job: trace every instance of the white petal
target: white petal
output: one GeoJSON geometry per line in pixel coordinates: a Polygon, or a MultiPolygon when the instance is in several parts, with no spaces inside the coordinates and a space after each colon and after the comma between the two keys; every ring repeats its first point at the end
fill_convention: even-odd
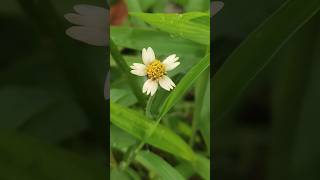
{"type": "Polygon", "coordinates": [[[175,56],[177,55],[173,54],[169,56],[163,61],[164,66],[165,64],[166,71],[170,71],[176,68],[180,63],[181,62],[175,62],[179,60],[179,59],[180,58],[175,56]]]}
{"type": "Polygon", "coordinates": [[[176,57],[176,54],[173,54],[169,56],[162,62],[165,64],[174,62],[180,58],[176,57]]]}
{"type": "Polygon", "coordinates": [[[175,85],[173,81],[168,77],[167,76],[163,76],[160,80],[159,78],[159,83],[162,88],[168,91],[169,91],[175,87],[175,85]]]}
{"type": "Polygon", "coordinates": [[[158,86],[158,83],[156,81],[149,79],[144,83],[143,88],[143,93],[146,93],[147,95],[151,94],[149,95],[153,96],[157,90],[158,86]]]}
{"type": "Polygon", "coordinates": [[[180,63],[181,62],[177,62],[164,66],[166,67],[166,71],[170,71],[176,68],[180,63]]]}
{"type": "Polygon", "coordinates": [[[133,70],[129,71],[133,74],[140,76],[145,76],[146,74],[146,66],[143,64],[137,63],[135,63],[131,66],[129,67],[133,70]]]}
{"type": "Polygon", "coordinates": [[[147,65],[151,63],[151,62],[155,60],[155,56],[154,52],[151,47],[146,48],[148,49],[143,48],[142,53],[142,59],[145,65],[147,65]]]}
{"type": "Polygon", "coordinates": [[[211,5],[211,17],[215,15],[217,13],[223,8],[224,4],[225,3],[218,1],[214,1],[216,2],[212,2],[211,5]]]}

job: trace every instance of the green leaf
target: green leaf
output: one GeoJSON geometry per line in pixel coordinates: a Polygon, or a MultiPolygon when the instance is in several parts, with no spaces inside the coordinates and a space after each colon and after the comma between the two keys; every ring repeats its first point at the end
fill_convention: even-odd
{"type": "Polygon", "coordinates": [[[184,176],[185,179],[190,179],[191,176],[195,173],[194,169],[190,163],[186,162],[182,162],[182,163],[176,166],[175,168],[178,172],[179,171],[180,174],[184,176]]]}
{"type": "Polygon", "coordinates": [[[202,135],[202,137],[203,137],[207,147],[207,153],[210,153],[210,146],[212,142],[211,141],[211,135],[210,130],[211,132],[211,126],[210,115],[211,111],[210,100],[210,92],[211,94],[210,87],[210,80],[207,84],[204,94],[204,97],[202,103],[202,107],[200,113],[199,128],[202,135]]]}
{"type": "Polygon", "coordinates": [[[196,135],[197,130],[199,129],[205,141],[207,147],[207,151],[209,154],[210,150],[210,80],[209,82],[210,77],[210,73],[209,68],[197,81],[196,85],[195,86],[195,104],[192,123],[193,127],[193,136],[191,140],[191,144],[193,144],[194,139],[196,135]]]}
{"type": "Polygon", "coordinates": [[[195,162],[193,166],[195,170],[200,176],[206,180],[210,180],[210,160],[200,155],[196,155],[196,157],[197,157],[195,162]]]}
{"type": "Polygon", "coordinates": [[[261,71],[270,61],[279,50],[291,37],[298,30],[314,15],[319,11],[320,5],[320,0],[309,0],[307,4],[304,0],[289,0],[259,27],[235,50],[215,75],[212,81],[214,89],[213,93],[214,97],[213,111],[216,119],[221,118],[226,111],[233,105],[240,94],[244,91],[247,86],[261,71]]]}
{"type": "Polygon", "coordinates": [[[56,143],[71,137],[87,128],[88,128],[88,121],[79,105],[74,102],[70,99],[55,96],[45,90],[38,88],[8,86],[0,89],[0,115],[1,113],[0,129],[19,130],[29,135],[35,136],[47,141],[48,142],[56,143]],[[32,100],[33,105],[29,106],[32,100]],[[14,112],[20,112],[18,113],[12,113],[14,112]]]}
{"type": "Polygon", "coordinates": [[[125,151],[131,146],[134,145],[137,141],[137,139],[132,136],[121,129],[113,125],[110,125],[110,145],[113,149],[114,148],[118,149],[124,152],[125,151]]]}
{"type": "Polygon", "coordinates": [[[160,179],[167,180],[184,180],[184,178],[180,173],[164,160],[162,158],[155,154],[151,152],[142,151],[136,156],[136,160],[144,166],[150,170],[157,173],[160,178],[160,179]]]}
{"type": "Polygon", "coordinates": [[[120,53],[116,45],[113,41],[114,40],[110,39],[110,51],[113,58],[117,64],[120,69],[121,69],[122,73],[126,75],[126,78],[127,82],[130,86],[133,92],[141,104],[144,104],[145,99],[142,93],[141,89],[142,89],[139,85],[138,81],[137,81],[136,77],[132,76],[134,75],[130,73],[130,69],[131,70],[120,53]]]}
{"type": "MultiPolygon", "coordinates": [[[[152,130],[155,125],[155,122],[148,119],[141,114],[135,111],[122,106],[112,102],[110,104],[111,122],[115,125],[137,138],[141,140],[151,132],[148,131],[152,130]]],[[[173,154],[184,159],[191,161],[194,159],[194,154],[191,148],[177,135],[169,129],[162,125],[158,125],[151,136],[146,140],[146,142],[158,148],[173,154]]]]}
{"type": "Polygon", "coordinates": [[[210,19],[209,14],[200,12],[190,12],[192,13],[177,14],[147,13],[130,13],[131,16],[137,17],[143,20],[149,24],[161,30],[162,31],[167,32],[174,36],[179,36],[193,41],[201,44],[208,45],[210,44],[210,24],[208,20],[206,24],[191,21],[197,18],[205,18],[210,19]]]}
{"type": "Polygon", "coordinates": [[[122,89],[116,89],[112,88],[110,92],[110,100],[124,106],[130,106],[136,103],[138,101],[132,92],[133,91],[122,89]]]}
{"type": "Polygon", "coordinates": [[[0,175],[0,179],[14,180],[18,179],[31,180],[55,179],[64,180],[77,179],[77,180],[100,179],[106,179],[106,166],[104,166],[103,161],[97,162],[63,150],[47,144],[42,143],[37,140],[14,133],[5,131],[0,131],[0,167],[1,171],[0,175]]]}
{"type": "Polygon", "coordinates": [[[160,109],[159,118],[161,118],[178,102],[192,86],[195,81],[199,78],[203,71],[204,71],[209,67],[210,61],[210,54],[208,54],[196,64],[180,81],[176,87],[170,94],[166,99],[160,109]]]}
{"type": "Polygon", "coordinates": [[[313,58],[314,52],[319,50],[315,47],[315,43],[320,40],[315,37],[320,35],[318,31],[319,19],[314,17],[313,20],[301,29],[287,44],[279,53],[276,58],[277,64],[277,70],[276,77],[272,86],[273,91],[272,94],[272,117],[271,142],[269,160],[269,179],[276,180],[283,179],[280,177],[288,177],[293,172],[290,170],[291,158],[292,158],[297,129],[299,128],[301,115],[302,103],[304,99],[312,68],[313,62],[319,59],[313,58]]]}
{"type": "Polygon", "coordinates": [[[205,11],[209,10],[210,6],[210,1],[204,0],[189,0],[186,6],[186,11],[205,11]]]}
{"type": "MultiPolygon", "coordinates": [[[[128,9],[129,12],[142,12],[142,9],[140,5],[139,0],[127,0],[126,2],[128,9]]],[[[128,18],[132,21],[130,22],[135,26],[139,26],[144,27],[147,25],[144,22],[134,17],[130,17],[128,18]]]]}
{"type": "Polygon", "coordinates": [[[118,46],[123,47],[134,49],[140,51],[144,48],[150,46],[155,50],[156,56],[167,56],[174,53],[182,59],[189,58],[188,61],[193,61],[193,59],[204,55],[206,47],[188,40],[177,37],[173,37],[164,32],[148,29],[125,27],[117,27],[111,26],[110,33],[111,37],[118,46]]]}
{"type": "Polygon", "coordinates": [[[122,171],[119,169],[114,168],[114,169],[111,170],[111,172],[110,179],[113,180],[131,180],[129,173],[128,173],[124,171],[122,171]]]}

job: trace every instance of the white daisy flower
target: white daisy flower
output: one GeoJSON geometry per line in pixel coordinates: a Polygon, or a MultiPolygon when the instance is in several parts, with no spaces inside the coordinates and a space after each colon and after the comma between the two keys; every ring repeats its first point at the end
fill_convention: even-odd
{"type": "Polygon", "coordinates": [[[180,63],[181,62],[177,62],[179,58],[174,54],[168,56],[165,60],[161,62],[155,58],[155,54],[152,48],[148,47],[147,49],[143,48],[142,52],[142,56],[143,64],[138,63],[134,63],[131,67],[131,73],[136,75],[139,76],[145,76],[148,78],[145,82],[143,86],[143,93],[153,96],[157,90],[159,85],[164,89],[168,91],[172,90],[175,86],[175,84],[167,75],[166,77],[167,72],[172,70],[176,68],[180,63]]]}

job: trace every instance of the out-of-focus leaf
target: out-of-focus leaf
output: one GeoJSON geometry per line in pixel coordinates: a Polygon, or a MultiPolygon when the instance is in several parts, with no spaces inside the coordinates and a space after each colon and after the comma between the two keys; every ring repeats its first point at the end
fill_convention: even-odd
{"type": "Polygon", "coordinates": [[[141,180],[141,179],[138,173],[132,169],[130,167],[127,171],[127,172],[130,176],[132,179],[133,180],[141,180]]]}
{"type": "Polygon", "coordinates": [[[19,128],[23,132],[33,136],[38,137],[48,142],[57,143],[72,137],[89,128],[88,120],[85,114],[82,110],[80,106],[71,100],[59,100],[55,103],[48,107],[42,112],[38,114],[31,118],[19,128]]]}
{"type": "Polygon", "coordinates": [[[210,77],[209,70],[207,71],[209,72],[202,75],[203,77],[199,79],[197,83],[195,89],[196,87],[195,94],[196,94],[195,109],[194,113],[197,113],[192,117],[194,117],[193,121],[198,121],[196,125],[196,130],[199,129],[206,144],[208,154],[210,151],[210,101],[210,77]]]}
{"type": "Polygon", "coordinates": [[[111,125],[110,128],[110,145],[112,148],[116,148],[124,152],[125,151],[131,146],[135,144],[137,141],[137,139],[132,136],[119,128],[113,125],[111,125]]]}
{"type": "Polygon", "coordinates": [[[180,100],[191,87],[193,84],[198,78],[202,73],[204,71],[209,67],[210,61],[210,54],[208,54],[196,64],[180,81],[176,87],[170,94],[166,99],[162,106],[161,107],[159,112],[160,112],[158,117],[161,118],[180,100]]]}
{"type": "MultiPolygon", "coordinates": [[[[131,12],[142,12],[141,2],[140,4],[139,1],[140,0],[127,0],[126,2],[128,9],[129,14],[131,12]]],[[[140,26],[143,27],[147,25],[142,21],[134,17],[129,17],[129,20],[130,18],[132,24],[136,26],[140,26]]]]}
{"type": "Polygon", "coordinates": [[[101,162],[93,161],[72,153],[68,152],[62,150],[46,144],[44,144],[32,138],[5,131],[0,131],[0,167],[1,171],[0,175],[0,179],[17,180],[15,179],[34,180],[53,179],[66,180],[75,179],[79,180],[98,179],[106,179],[106,167],[101,160],[101,162]]]}
{"type": "Polygon", "coordinates": [[[210,180],[210,160],[200,155],[195,156],[197,157],[197,158],[193,166],[195,170],[200,176],[206,180],[210,180]]]}
{"type": "Polygon", "coordinates": [[[0,115],[1,113],[0,127],[4,129],[15,129],[19,127],[24,123],[31,118],[36,114],[46,110],[45,109],[54,103],[54,99],[45,92],[41,90],[29,88],[19,87],[5,87],[0,89],[0,115]],[[28,106],[31,101],[33,104],[32,106],[28,106]]]}
{"type": "MultiPolygon", "coordinates": [[[[141,114],[135,111],[111,102],[110,105],[111,120],[113,124],[117,126],[135,137],[141,140],[145,138],[150,132],[148,131],[154,130],[155,122],[148,119],[141,114]]],[[[191,148],[177,135],[169,129],[162,125],[158,125],[151,136],[145,140],[146,142],[158,148],[171,153],[186,160],[190,161],[194,161],[194,154],[191,148]]]]}
{"type": "Polygon", "coordinates": [[[123,171],[122,171],[119,169],[112,169],[111,172],[110,179],[113,180],[131,180],[130,176],[127,172],[123,171]]]}
{"type": "MultiPolygon", "coordinates": [[[[129,27],[110,27],[110,34],[115,43],[119,46],[138,50],[140,51],[148,46],[152,47],[155,50],[156,56],[167,56],[174,53],[178,55],[177,56],[185,58],[187,57],[192,58],[203,56],[205,52],[205,46],[192,42],[193,41],[183,39],[179,37],[174,37],[167,34],[167,33],[150,29],[135,28],[129,27]]],[[[194,59],[190,59],[191,62],[194,59]]]]}
{"type": "Polygon", "coordinates": [[[187,12],[188,11],[208,11],[210,7],[210,1],[204,0],[188,0],[188,2],[184,2],[187,4],[185,8],[187,12]]]}
{"type": "Polygon", "coordinates": [[[182,163],[176,166],[175,169],[180,172],[180,174],[184,176],[185,179],[189,179],[195,172],[194,169],[191,164],[186,162],[182,162],[182,163]]]}
{"type": "Polygon", "coordinates": [[[157,1],[158,0],[139,0],[140,4],[141,7],[143,11],[146,11],[154,5],[157,1]]]}
{"type": "Polygon", "coordinates": [[[160,179],[165,180],[184,180],[184,177],[176,170],[173,167],[160,157],[155,154],[151,152],[142,151],[137,155],[136,159],[137,161],[150,170],[154,172],[156,172],[160,179]]]}
{"type": "Polygon", "coordinates": [[[131,16],[137,17],[143,20],[149,24],[161,30],[162,31],[167,32],[174,36],[179,36],[183,38],[188,39],[201,44],[208,45],[210,44],[210,23],[205,24],[201,23],[197,23],[191,20],[202,17],[210,18],[208,13],[194,12],[189,13],[181,14],[172,14],[152,13],[154,14],[148,13],[131,13],[130,12],[131,16]]]}
{"type": "Polygon", "coordinates": [[[126,77],[126,81],[132,90],[136,97],[142,105],[143,103],[144,105],[144,99],[145,99],[141,90],[141,88],[138,82],[138,81],[134,75],[130,73],[130,69],[128,65],[120,53],[117,46],[116,45],[113,41],[114,40],[110,39],[110,51],[111,55],[122,72],[125,76],[126,77]]]}
{"type": "Polygon", "coordinates": [[[319,11],[320,5],[320,0],[311,0],[307,3],[303,0],[289,0],[259,27],[239,46],[227,60],[215,75],[213,78],[213,87],[215,87],[213,91],[214,97],[213,110],[215,119],[220,119],[223,115],[234,103],[241,93],[256,76],[270,61],[279,50],[290,38],[294,33],[298,30],[314,15],[319,11]]]}
{"type": "Polygon", "coordinates": [[[308,180],[319,179],[320,177],[318,165],[320,160],[319,152],[320,152],[319,130],[320,122],[320,113],[319,109],[320,105],[320,85],[319,81],[320,73],[320,50],[319,52],[320,44],[320,35],[319,31],[320,27],[318,21],[319,23],[320,16],[317,15],[314,22],[316,26],[315,31],[312,37],[315,39],[314,53],[312,53],[312,58],[313,62],[311,68],[309,72],[309,79],[306,86],[306,91],[304,95],[304,99],[302,105],[299,124],[298,122],[297,126],[294,144],[292,150],[292,155],[290,159],[291,164],[289,167],[289,172],[291,172],[289,179],[295,180],[302,179],[308,180]]]}
{"type": "Polygon", "coordinates": [[[122,89],[111,89],[111,98],[110,100],[124,106],[130,106],[136,103],[138,101],[132,92],[133,91],[122,89]]]}
{"type": "Polygon", "coordinates": [[[277,62],[271,65],[277,65],[277,71],[273,86],[272,99],[272,114],[271,143],[269,157],[268,180],[274,180],[289,179],[291,171],[290,170],[291,159],[293,154],[292,150],[294,145],[296,134],[301,116],[302,103],[304,99],[306,90],[306,86],[309,82],[311,65],[313,64],[313,59],[314,51],[317,50],[314,46],[317,39],[314,35],[319,34],[317,28],[319,22],[317,18],[313,18],[313,20],[301,29],[282,49],[275,58],[277,62]]]}
{"type": "Polygon", "coordinates": [[[40,89],[21,87],[6,87],[0,90],[0,111],[1,117],[0,124],[1,124],[0,128],[3,129],[19,130],[29,135],[35,136],[47,141],[48,142],[56,143],[71,137],[80,132],[88,127],[87,119],[84,113],[80,107],[70,99],[63,99],[52,95],[47,91],[40,89]],[[30,106],[30,102],[32,102],[32,106],[30,106]]]}

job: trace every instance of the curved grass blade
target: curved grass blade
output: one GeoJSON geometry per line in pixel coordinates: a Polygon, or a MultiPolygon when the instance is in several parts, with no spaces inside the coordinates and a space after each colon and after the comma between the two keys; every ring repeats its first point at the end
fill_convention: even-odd
{"type": "Polygon", "coordinates": [[[155,50],[157,55],[166,55],[174,53],[178,55],[179,57],[184,58],[188,57],[193,58],[202,57],[205,53],[206,46],[199,44],[189,40],[176,37],[172,37],[165,32],[159,31],[153,29],[130,27],[126,27],[110,26],[110,35],[113,40],[118,46],[123,47],[139,50],[139,51],[146,47],[146,44],[151,47],[155,50]]]}
{"type": "Polygon", "coordinates": [[[202,156],[197,154],[196,156],[196,160],[194,164],[193,165],[193,166],[195,170],[200,176],[206,180],[210,180],[210,160],[202,156]]]}
{"type": "Polygon", "coordinates": [[[131,16],[137,17],[142,20],[155,27],[160,29],[162,31],[170,33],[171,35],[178,36],[188,39],[201,44],[208,45],[210,44],[210,30],[210,20],[209,13],[195,12],[179,14],[172,14],[152,13],[154,14],[148,13],[130,13],[131,16]],[[198,19],[201,18],[206,18],[208,19],[207,23],[198,23],[192,20],[198,19]]]}
{"type": "Polygon", "coordinates": [[[143,115],[135,111],[112,102],[110,102],[111,122],[118,127],[139,139],[142,140],[147,136],[146,143],[150,144],[158,148],[173,154],[189,161],[194,161],[194,154],[191,148],[177,135],[169,129],[164,126],[158,125],[155,129],[155,122],[148,119],[143,115]],[[154,130],[151,136],[149,136],[151,130],[154,130]]]}
{"type": "Polygon", "coordinates": [[[123,57],[121,55],[117,47],[113,41],[114,40],[110,39],[110,50],[111,54],[114,59],[116,63],[122,71],[122,73],[126,74],[128,84],[129,84],[133,92],[141,104],[144,104],[145,101],[143,97],[144,97],[142,93],[142,88],[139,87],[139,84],[136,78],[135,79],[131,73],[130,74],[130,69],[123,57]]]}
{"type": "Polygon", "coordinates": [[[144,166],[150,170],[157,173],[162,180],[171,180],[169,179],[176,180],[184,180],[184,178],[180,173],[164,160],[162,158],[152,152],[142,151],[136,156],[136,160],[144,166]]]}
{"type": "Polygon", "coordinates": [[[209,67],[210,63],[210,54],[208,54],[196,64],[181,80],[175,89],[170,94],[167,98],[164,103],[161,107],[159,112],[159,118],[161,118],[178,102],[185,94],[191,87],[195,81],[199,78],[203,71],[204,71],[209,67]]]}
{"type": "Polygon", "coordinates": [[[288,0],[280,8],[248,37],[233,53],[215,75],[213,78],[213,96],[214,94],[213,112],[216,119],[220,119],[223,115],[234,103],[240,94],[244,91],[247,86],[264,68],[285,43],[313,16],[320,10],[320,0],[309,0],[307,4],[304,0],[288,0]]]}

